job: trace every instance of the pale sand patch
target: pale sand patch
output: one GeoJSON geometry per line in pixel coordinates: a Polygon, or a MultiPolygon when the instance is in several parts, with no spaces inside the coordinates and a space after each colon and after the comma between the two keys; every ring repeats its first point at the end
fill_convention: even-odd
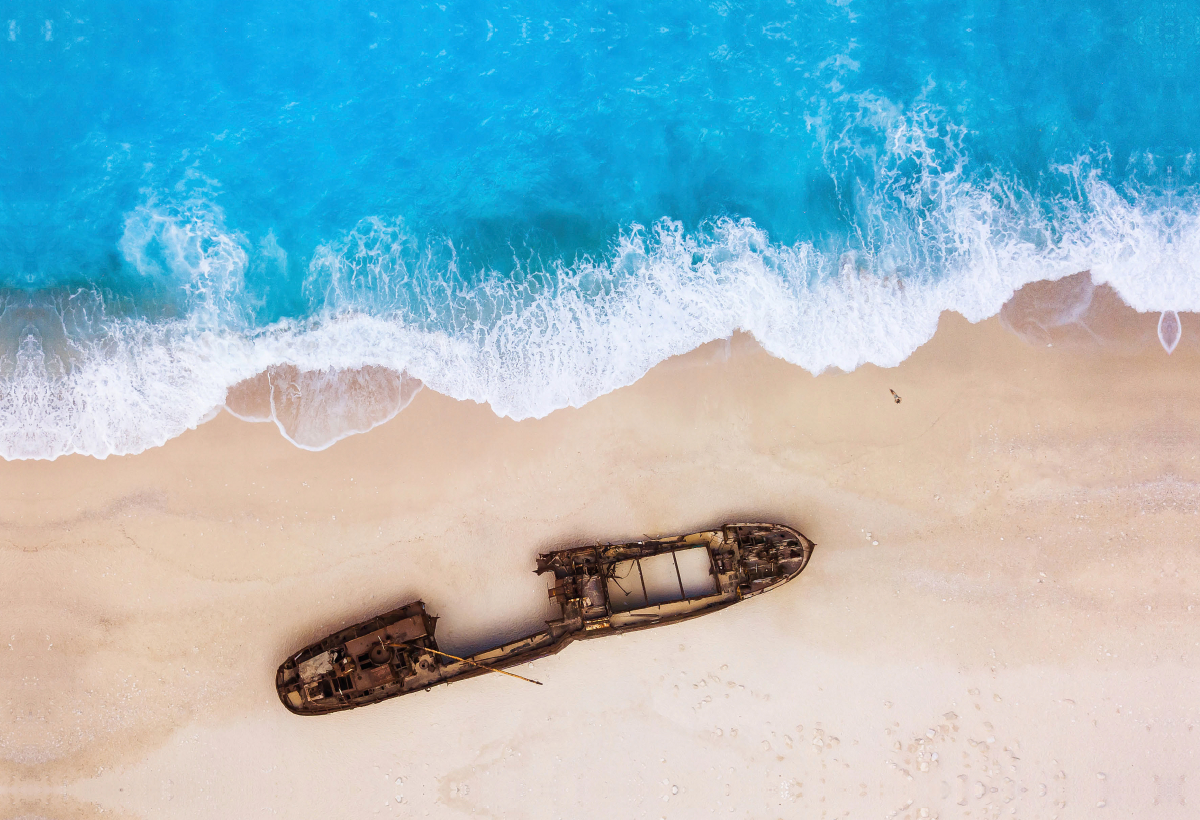
{"type": "Polygon", "coordinates": [[[862,817],[1055,816],[1179,816],[1199,799],[1195,776],[1200,599],[1197,593],[1198,351],[1185,343],[1171,356],[1144,344],[1135,355],[1028,346],[992,320],[975,326],[948,315],[934,340],[900,367],[810,376],[738,337],[663,364],[634,386],[539,421],[516,423],[424,390],[395,420],[315,454],[288,445],[271,426],[241,423],[227,415],[139,457],[2,464],[0,775],[7,786],[0,816],[184,818],[428,816],[559,817],[862,817]],[[464,651],[535,627],[550,611],[544,583],[530,572],[537,551],[584,542],[699,529],[733,518],[793,524],[819,544],[810,567],[794,583],[767,596],[688,624],[580,645],[526,668],[544,688],[492,676],[340,715],[298,719],[275,700],[273,670],[287,653],[342,625],[421,596],[439,616],[442,645],[464,651]]]}

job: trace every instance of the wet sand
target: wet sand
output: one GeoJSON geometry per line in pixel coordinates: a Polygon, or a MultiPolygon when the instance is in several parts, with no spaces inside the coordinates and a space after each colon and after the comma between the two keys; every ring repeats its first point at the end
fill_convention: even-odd
{"type": "MultiPolygon", "coordinates": [[[[1200,800],[1196,771],[1200,630],[1197,476],[1200,352],[1185,343],[1170,357],[1153,345],[1028,344],[993,319],[975,326],[946,314],[936,337],[899,367],[810,376],[739,337],[661,364],[636,385],[540,420],[517,423],[425,390],[395,420],[315,454],[292,447],[272,427],[221,416],[161,448],[133,457],[1,464],[0,710],[0,816],[160,818],[337,817],[999,817],[1181,816],[1200,800]],[[340,626],[422,596],[437,615],[443,648],[466,651],[536,627],[550,612],[545,583],[531,572],[536,552],[579,543],[696,530],[733,519],[783,521],[818,542],[810,568],[786,587],[711,617],[582,645],[524,668],[543,688],[494,675],[330,717],[295,718],[276,701],[273,671],[286,654],[340,626]]],[[[1132,335],[1143,342],[1154,317],[1138,317],[1132,335]]]]}

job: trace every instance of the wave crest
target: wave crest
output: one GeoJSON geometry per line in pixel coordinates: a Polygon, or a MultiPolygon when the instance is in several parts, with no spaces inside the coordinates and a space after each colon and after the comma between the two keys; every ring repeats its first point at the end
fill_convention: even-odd
{"type": "MultiPolygon", "coordinates": [[[[750,219],[719,218],[691,232],[670,219],[621,231],[606,254],[531,268],[463,272],[452,242],[416,236],[401,221],[372,217],[313,251],[304,287],[309,317],[254,328],[244,284],[251,244],[225,223],[210,197],[192,193],[177,201],[149,200],[128,216],[119,248],[134,271],[179,296],[177,315],[151,318],[109,315],[99,295],[84,296],[82,310],[32,303],[0,316],[16,346],[0,363],[0,455],[8,459],[134,453],[158,445],[205,420],[223,404],[244,418],[274,421],[295,444],[314,450],[382,422],[405,406],[422,383],[449,396],[489,403],[498,414],[523,419],[582,404],[636,380],[657,362],[740,330],[752,334],[770,353],[811,371],[897,365],[933,335],[942,310],[955,310],[975,322],[996,314],[1018,287],[1087,270],[1138,311],[1200,310],[1200,195],[1172,179],[1159,187],[1115,186],[1106,178],[1102,156],[1049,170],[1059,193],[1040,193],[995,170],[970,173],[966,135],[930,106],[903,112],[864,98],[851,118],[814,124],[827,135],[826,157],[849,228],[843,237],[825,242],[776,243],[750,219]]],[[[286,266],[287,255],[271,235],[259,245],[269,264],[286,266]]]]}

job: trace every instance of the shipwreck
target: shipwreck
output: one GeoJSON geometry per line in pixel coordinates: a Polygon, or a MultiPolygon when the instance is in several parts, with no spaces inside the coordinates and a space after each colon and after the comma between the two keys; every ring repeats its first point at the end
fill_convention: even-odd
{"type": "Polygon", "coordinates": [[[434,637],[437,618],[428,613],[423,601],[416,601],[340,631],[289,656],[278,669],[276,683],[280,702],[296,715],[318,715],[363,706],[438,685],[505,670],[559,652],[571,642],[665,625],[707,614],[780,586],[804,570],[815,544],[794,529],[776,524],[740,523],[698,533],[620,544],[584,546],[540,554],[535,572],[554,576],[549,595],[561,609],[561,618],[547,622],[546,629],[463,658],[440,650],[434,637]]]}

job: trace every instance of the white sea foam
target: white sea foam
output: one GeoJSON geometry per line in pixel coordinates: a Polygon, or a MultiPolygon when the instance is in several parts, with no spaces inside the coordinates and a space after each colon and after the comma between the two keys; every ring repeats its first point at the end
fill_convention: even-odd
{"type": "Polygon", "coordinates": [[[872,183],[853,193],[858,231],[841,246],[780,245],[749,220],[719,220],[694,233],[669,220],[624,231],[604,258],[563,262],[548,269],[462,275],[451,244],[424,242],[397,221],[371,218],[313,252],[307,284],[313,318],[254,329],[246,319],[242,279],[250,264],[286,265],[285,253],[270,236],[252,256],[248,240],[226,226],[220,211],[202,196],[169,203],[149,201],[128,217],[120,251],[138,272],[181,295],[176,317],[151,320],[108,317],[99,298],[58,315],[86,315],[86,332],[19,328],[16,353],[0,362],[0,454],[9,459],[135,453],[164,442],[203,421],[225,403],[244,417],[273,421],[296,444],[315,450],[390,418],[410,400],[418,381],[446,395],[488,403],[497,413],[520,420],[579,405],[635,381],[657,362],[740,330],[753,334],[770,353],[811,371],[898,364],[933,335],[941,311],[955,310],[974,322],[989,317],[1023,284],[1089,270],[1139,311],[1200,310],[1200,213],[1195,195],[1116,191],[1090,160],[1056,171],[1074,183],[1073,193],[1043,200],[999,174],[967,175],[960,135],[927,110],[901,114],[865,105],[861,117],[842,129],[829,154],[830,164],[868,162],[875,170],[872,183]],[[884,148],[870,147],[858,131],[881,127],[872,118],[889,121],[884,148]],[[268,372],[267,393],[230,393],[230,387],[268,372]]]}
{"type": "MultiPolygon", "coordinates": [[[[119,247],[122,254],[138,273],[177,295],[189,325],[197,329],[212,329],[225,325],[241,315],[247,306],[242,299],[244,276],[249,259],[244,238],[226,229],[222,211],[208,199],[206,187],[193,185],[189,195],[179,201],[161,203],[152,199],[127,215],[119,247]]],[[[271,233],[263,242],[259,259],[270,263],[282,253],[271,233]]]]}

